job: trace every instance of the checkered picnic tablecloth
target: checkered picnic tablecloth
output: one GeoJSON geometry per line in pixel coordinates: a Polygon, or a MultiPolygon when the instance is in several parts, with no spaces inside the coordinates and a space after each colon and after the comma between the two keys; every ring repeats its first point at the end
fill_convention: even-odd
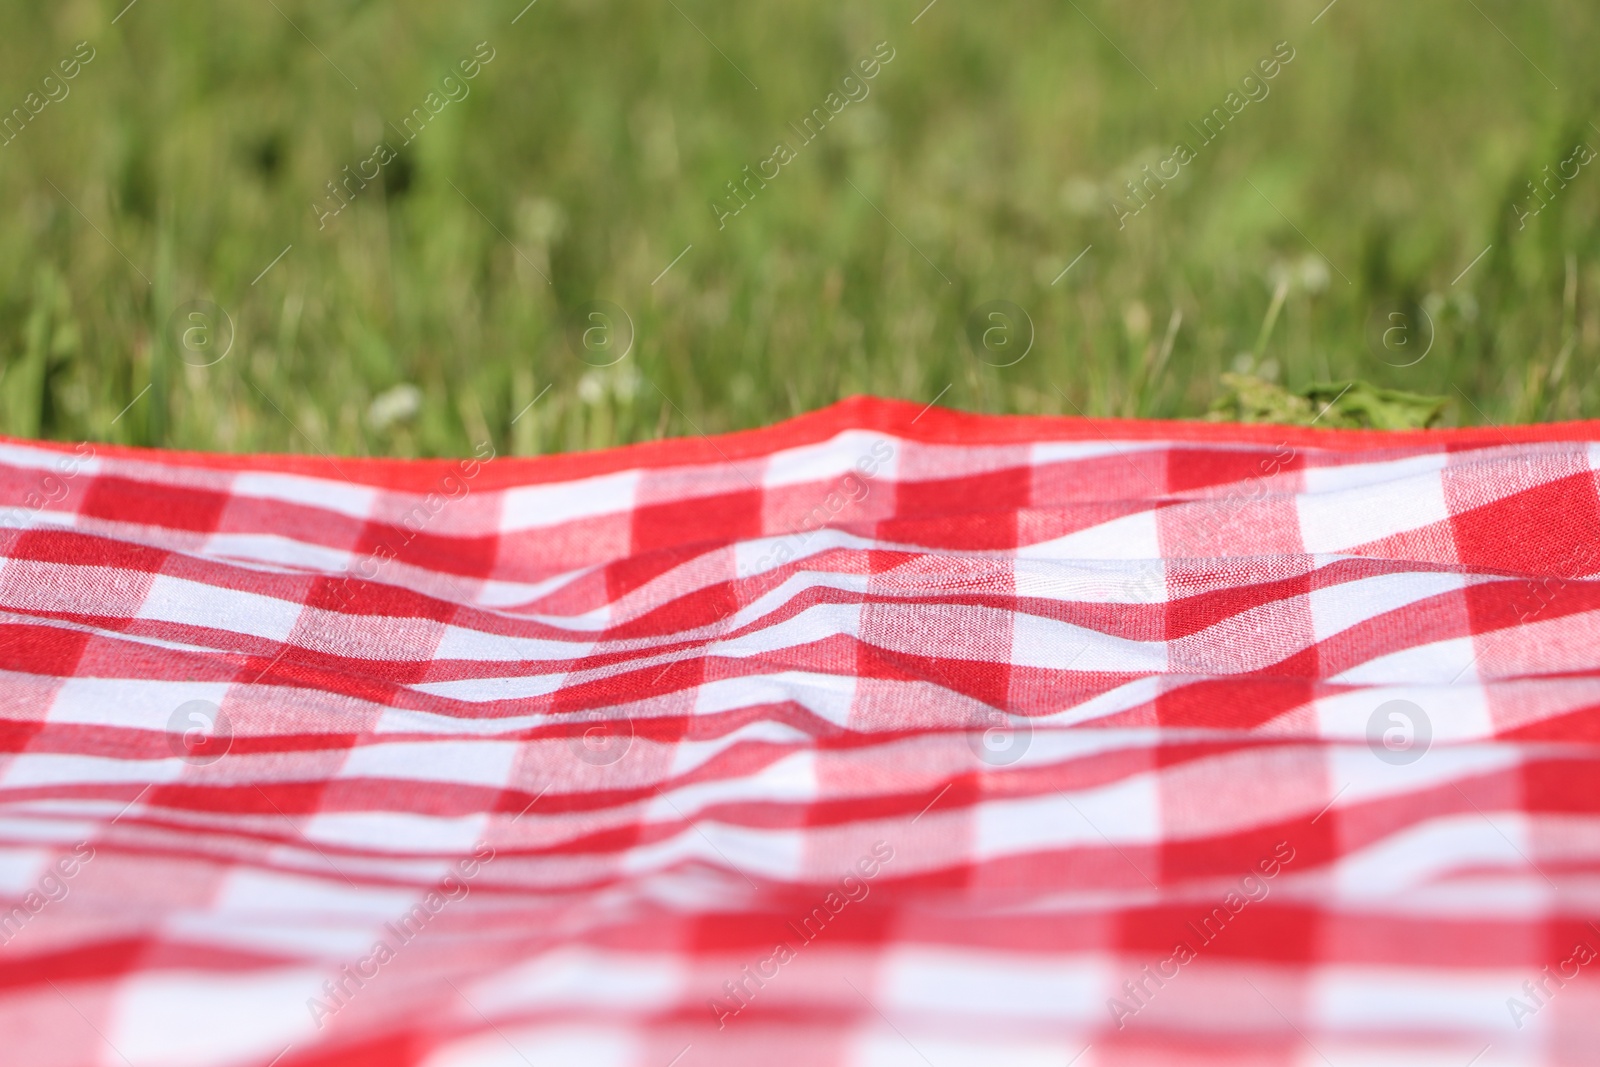
{"type": "Polygon", "coordinates": [[[567,456],[423,461],[224,456],[8,441],[0,449],[0,1064],[26,1065],[580,1065],[584,1067],[1106,1065],[1592,1064],[1600,1060],[1600,677],[1600,424],[1393,434],[1193,424],[984,417],[857,399],[765,430],[567,456]]]}

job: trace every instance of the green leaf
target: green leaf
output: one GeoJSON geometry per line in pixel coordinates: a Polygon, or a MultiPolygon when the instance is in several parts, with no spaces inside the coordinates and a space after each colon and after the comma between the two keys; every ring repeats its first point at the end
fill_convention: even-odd
{"type": "Polygon", "coordinates": [[[1363,381],[1317,382],[1295,391],[1250,375],[1229,373],[1221,375],[1223,393],[1211,404],[1207,416],[1208,420],[1345,428],[1369,428],[1389,430],[1426,428],[1436,423],[1449,398],[1382,388],[1363,381]]]}

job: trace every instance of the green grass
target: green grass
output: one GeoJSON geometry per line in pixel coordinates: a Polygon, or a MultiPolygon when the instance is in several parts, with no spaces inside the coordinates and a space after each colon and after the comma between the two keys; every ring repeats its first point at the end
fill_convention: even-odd
{"type": "Polygon", "coordinates": [[[1451,398],[1446,422],[1520,421],[1600,415],[1600,160],[1587,166],[1521,231],[1513,207],[1581,141],[1600,147],[1599,9],[1585,0],[1412,0],[1404,5],[1342,0],[1312,25],[1325,0],[1179,5],[1152,0],[974,3],[892,3],[540,0],[511,25],[524,0],[449,3],[140,1],[111,24],[125,0],[68,3],[0,12],[0,110],[15,107],[83,39],[96,57],[0,151],[0,430],[12,434],[216,449],[412,455],[465,453],[487,436],[503,451],[532,453],[758,425],[862,391],[994,412],[1200,417],[1224,390],[1221,374],[1245,369],[1295,390],[1334,379],[1451,398]],[[496,58],[322,231],[313,208],[330,180],[371,152],[483,40],[496,58]],[[573,352],[570,319],[592,300],[611,300],[631,316],[635,342],[621,363],[595,370],[573,352]],[[1210,145],[1189,129],[1284,39],[1296,56],[1210,145]],[[895,56],[812,144],[789,130],[883,40],[895,56]],[[973,346],[972,312],[992,300],[1025,308],[1035,335],[1025,359],[973,346]],[[1109,199],[1144,164],[1158,165],[1184,139],[1199,153],[1121,230],[1109,199]],[[212,300],[232,322],[233,348],[215,366],[186,351],[173,309],[212,300]],[[797,156],[721,230],[711,204],[785,139],[797,156]]]}

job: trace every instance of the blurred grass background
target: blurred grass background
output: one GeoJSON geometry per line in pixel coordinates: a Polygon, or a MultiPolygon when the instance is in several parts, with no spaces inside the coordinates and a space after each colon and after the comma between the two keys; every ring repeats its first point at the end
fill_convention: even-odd
{"type": "Polygon", "coordinates": [[[1336,378],[1449,397],[1451,423],[1600,416],[1600,165],[1589,165],[1519,230],[1533,181],[1599,135],[1596,5],[1586,0],[1441,0],[1178,4],[1133,0],[892,3],[537,0],[378,3],[367,0],[69,0],[0,8],[0,113],[19,106],[83,39],[96,57],[0,150],[0,432],[208,449],[415,455],[468,453],[479,440],[522,455],[763,424],[862,391],[982,411],[1199,417],[1235,370],[1297,388],[1336,378]],[[635,341],[620,363],[580,358],[564,325],[595,299],[625,308],[635,341]],[[1026,358],[1010,367],[972,345],[973,310],[999,299],[1025,309],[1035,334],[1026,358]],[[790,129],[883,40],[895,57],[814,143],[801,147],[790,129]],[[1296,58],[1205,148],[1191,128],[1285,39],[1296,58]],[[404,149],[395,127],[483,40],[496,58],[404,149]],[[1110,199],[1182,139],[1199,157],[1120,230],[1110,199]],[[400,156],[323,230],[312,203],[385,137],[400,156]],[[799,155],[720,231],[710,204],[782,139],[799,155]],[[184,306],[199,299],[224,308],[232,335],[227,357],[205,368],[184,347],[184,306]]]}

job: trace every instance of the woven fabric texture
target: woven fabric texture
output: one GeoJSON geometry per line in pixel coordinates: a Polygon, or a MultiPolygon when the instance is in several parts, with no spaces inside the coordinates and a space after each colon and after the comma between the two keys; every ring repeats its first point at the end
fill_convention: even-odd
{"type": "Polygon", "coordinates": [[[764,430],[561,457],[414,461],[220,456],[6,441],[0,457],[0,1063],[33,1067],[342,1066],[843,1067],[1593,1064],[1600,1041],[1600,606],[1600,425],[1392,434],[1190,424],[983,417],[859,399],[764,430]]]}

